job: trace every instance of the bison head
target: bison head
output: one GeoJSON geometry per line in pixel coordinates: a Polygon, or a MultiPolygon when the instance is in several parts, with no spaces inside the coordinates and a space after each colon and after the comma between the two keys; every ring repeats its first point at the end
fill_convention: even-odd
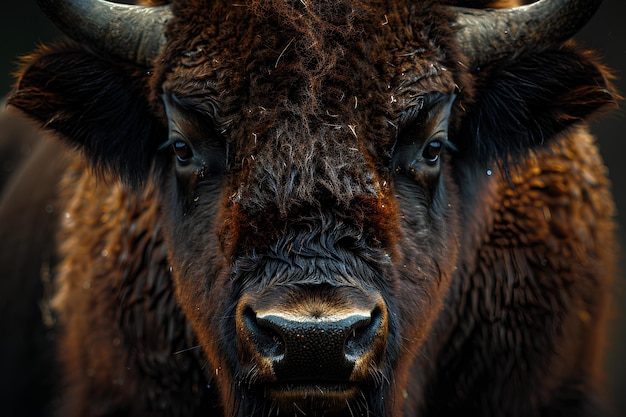
{"type": "MultiPolygon", "coordinates": [[[[453,279],[465,270],[489,217],[480,201],[490,193],[488,170],[514,161],[612,100],[601,71],[591,59],[571,45],[561,45],[592,13],[600,1],[545,0],[520,8],[482,11],[451,6],[452,1],[390,1],[386,2],[283,0],[228,2],[217,0],[178,0],[163,6],[122,6],[100,1],[39,1],[74,41],[39,50],[24,69],[11,102],[62,135],[107,177],[118,179],[138,190],[146,183],[157,184],[175,296],[203,349],[207,376],[218,389],[225,415],[319,415],[398,414],[418,397],[418,384],[408,385],[409,371],[437,335],[432,332],[453,279]]],[[[454,5],[477,5],[467,0],[454,5]]]]}

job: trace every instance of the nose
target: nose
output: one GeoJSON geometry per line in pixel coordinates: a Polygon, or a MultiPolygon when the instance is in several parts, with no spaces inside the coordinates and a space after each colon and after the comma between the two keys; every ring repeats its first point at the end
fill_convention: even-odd
{"type": "Polygon", "coordinates": [[[381,299],[374,301],[367,297],[367,302],[354,302],[354,297],[350,297],[353,304],[348,306],[344,301],[338,306],[334,295],[331,299],[300,299],[293,305],[285,307],[283,303],[256,308],[250,303],[241,309],[239,331],[240,345],[247,349],[261,362],[270,365],[274,378],[281,382],[298,381],[333,382],[352,381],[368,374],[365,368],[379,362],[382,358],[386,337],[387,322],[385,306],[381,299]]]}

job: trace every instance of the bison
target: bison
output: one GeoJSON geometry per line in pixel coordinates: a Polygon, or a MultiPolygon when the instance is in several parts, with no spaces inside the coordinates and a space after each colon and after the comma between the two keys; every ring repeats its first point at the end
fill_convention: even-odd
{"type": "Polygon", "coordinates": [[[542,0],[525,6],[514,1],[462,0],[177,0],[130,6],[98,0],[38,0],[42,9],[70,38],[38,49],[23,60],[7,111],[24,113],[57,139],[43,141],[6,189],[1,207],[3,313],[12,318],[1,336],[18,346],[0,360],[16,372],[5,409],[71,416],[481,416],[506,417],[595,416],[605,412],[600,371],[609,292],[615,261],[614,210],[605,169],[586,126],[590,119],[616,103],[610,75],[594,55],[569,40],[595,12],[601,0],[542,0]]]}

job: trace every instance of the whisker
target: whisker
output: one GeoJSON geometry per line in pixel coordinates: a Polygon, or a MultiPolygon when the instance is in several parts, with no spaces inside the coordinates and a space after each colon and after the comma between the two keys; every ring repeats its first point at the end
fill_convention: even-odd
{"type": "MultiPolygon", "coordinates": [[[[304,416],[306,416],[306,413],[299,407],[298,407],[297,403],[293,402],[293,404],[294,408],[298,411],[304,416]]],[[[297,414],[296,415],[297,417],[297,414]]]]}
{"type": "Polygon", "coordinates": [[[183,353],[193,350],[201,348],[206,345],[198,345],[191,347],[187,348],[174,352],[173,351],[173,355],[177,355],[183,353]]]}
{"type": "Polygon", "coordinates": [[[351,417],[355,417],[355,415],[350,405],[350,401],[346,400],[346,405],[349,411],[351,417]]]}

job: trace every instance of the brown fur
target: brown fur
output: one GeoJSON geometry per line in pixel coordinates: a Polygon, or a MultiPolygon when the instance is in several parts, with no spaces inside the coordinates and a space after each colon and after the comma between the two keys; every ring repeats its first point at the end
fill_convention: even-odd
{"type": "MultiPolygon", "coordinates": [[[[468,276],[451,289],[449,306],[439,321],[447,346],[433,344],[430,349],[448,352],[438,357],[438,373],[444,368],[446,376],[435,375],[435,379],[455,381],[445,386],[444,391],[464,392],[470,400],[470,407],[483,415],[507,415],[517,409],[531,416],[533,409],[564,388],[550,376],[559,374],[584,387],[601,385],[600,372],[605,326],[610,303],[608,295],[615,264],[614,211],[605,169],[589,134],[583,129],[578,129],[564,136],[560,142],[530,158],[508,178],[497,174],[484,197],[482,209],[493,213],[481,234],[482,242],[462,274],[468,276]],[[472,364],[471,370],[461,370],[457,354],[466,348],[467,334],[478,333],[479,343],[493,346],[491,357],[480,353],[461,359],[472,364]],[[481,368],[506,367],[509,381],[516,381],[508,388],[504,381],[481,379],[481,368]],[[488,399],[488,404],[479,404],[477,390],[499,389],[499,398],[488,399]],[[516,401],[521,389],[529,399],[528,404],[516,401]],[[567,340],[582,341],[574,350],[567,340]],[[546,355],[545,346],[550,345],[551,355],[546,355]],[[541,340],[540,334],[551,336],[541,340]],[[462,325],[449,327],[450,322],[462,325]],[[582,374],[571,373],[574,368],[582,374]],[[536,383],[520,383],[531,380],[536,383]]],[[[435,415],[454,405],[441,406],[436,403],[447,397],[430,399],[435,415]]]]}
{"type": "Polygon", "coordinates": [[[66,330],[60,348],[60,355],[66,366],[67,399],[105,396],[98,402],[80,401],[70,408],[63,408],[60,414],[101,415],[118,412],[119,403],[134,397],[131,413],[162,413],[166,404],[177,403],[181,406],[165,411],[168,415],[190,415],[203,401],[192,395],[204,389],[203,378],[190,369],[203,366],[196,350],[178,354],[194,344],[195,338],[175,302],[167,267],[166,255],[154,190],[149,184],[140,196],[129,193],[118,183],[106,184],[95,179],[81,162],[76,162],[66,174],[60,187],[63,201],[67,201],[61,215],[60,255],[63,260],[59,267],[56,293],[53,303],[66,330]],[[148,379],[140,375],[152,375],[148,379]]]}
{"type": "MultiPolygon", "coordinates": [[[[180,0],[172,3],[176,16],[167,29],[168,43],[150,71],[104,57],[72,42],[41,49],[26,61],[11,103],[63,136],[64,142],[79,150],[63,177],[58,276],[54,304],[61,318],[60,360],[64,367],[63,416],[178,415],[272,416],[281,412],[337,415],[440,416],[466,414],[486,416],[588,416],[601,411],[596,399],[608,292],[614,265],[613,207],[606,172],[583,122],[614,101],[606,70],[590,55],[570,43],[518,55],[470,73],[451,27],[452,14],[442,5],[509,7],[513,2],[463,2],[253,1],[243,4],[204,0],[180,0]],[[290,312],[314,311],[315,294],[333,294],[325,288],[349,288],[349,294],[374,294],[384,308],[384,355],[377,343],[375,359],[355,370],[357,396],[318,402],[288,392],[272,403],[266,391],[278,378],[244,337],[242,315],[252,299],[267,310],[287,306],[290,312]],[[442,119],[448,134],[432,165],[420,160],[442,119]],[[182,136],[195,157],[181,161],[172,145],[182,136]],[[437,99],[457,95],[448,116],[437,99]]],[[[341,315],[349,308],[329,295],[317,304],[321,315],[341,315]]]]}

